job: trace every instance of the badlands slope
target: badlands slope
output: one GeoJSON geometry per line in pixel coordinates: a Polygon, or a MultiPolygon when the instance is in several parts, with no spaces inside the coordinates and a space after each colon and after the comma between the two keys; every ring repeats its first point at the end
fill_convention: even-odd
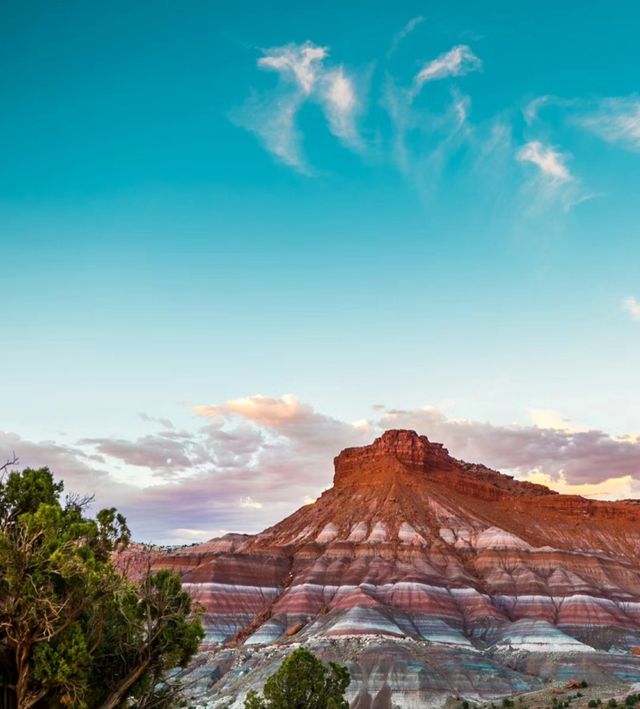
{"type": "Polygon", "coordinates": [[[640,658],[632,653],[640,644],[640,506],[632,502],[598,502],[574,496],[559,495],[542,486],[520,482],[485,467],[455,460],[444,447],[412,431],[389,430],[368,446],[343,450],[335,459],[334,485],[317,500],[257,536],[231,535],[199,545],[153,556],[155,566],[170,566],[182,572],[184,583],[205,607],[207,636],[205,650],[192,670],[204,706],[242,706],[243,693],[264,681],[290,649],[304,643],[326,658],[346,663],[353,675],[348,697],[358,709],[439,706],[449,697],[495,698],[535,689],[549,682],[579,678],[594,683],[640,683],[640,658]]]}

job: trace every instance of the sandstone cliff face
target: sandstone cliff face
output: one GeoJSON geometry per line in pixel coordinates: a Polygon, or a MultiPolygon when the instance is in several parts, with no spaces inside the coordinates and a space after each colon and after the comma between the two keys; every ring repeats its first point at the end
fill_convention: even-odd
{"type": "Polygon", "coordinates": [[[154,558],[154,564],[180,569],[186,585],[205,606],[209,657],[198,670],[210,704],[240,696],[253,684],[259,684],[294,643],[306,643],[327,657],[347,663],[352,673],[351,698],[355,707],[434,706],[446,696],[498,697],[530,689],[549,679],[577,677],[640,682],[640,659],[631,652],[640,642],[640,507],[632,501],[609,503],[556,494],[544,487],[520,482],[487,468],[453,459],[445,448],[411,431],[388,431],[368,447],[347,449],[335,458],[334,485],[315,502],[254,537],[235,535],[154,558]]]}

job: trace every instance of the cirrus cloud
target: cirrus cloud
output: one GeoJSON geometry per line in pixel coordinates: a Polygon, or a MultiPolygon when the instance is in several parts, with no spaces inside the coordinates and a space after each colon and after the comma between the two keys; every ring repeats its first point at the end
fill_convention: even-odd
{"type": "Polygon", "coordinates": [[[329,55],[329,48],[308,41],[301,44],[292,43],[264,50],[264,55],[257,60],[258,69],[276,72],[281,80],[276,87],[261,94],[253,93],[241,108],[231,113],[231,117],[238,125],[256,134],[262,141],[266,149],[282,162],[304,173],[312,172],[306,161],[302,147],[302,136],[297,125],[298,112],[310,101],[319,104],[325,115],[330,132],[346,146],[356,150],[361,149],[362,143],[356,125],[356,119],[361,106],[361,100],[355,78],[347,72],[344,66],[326,66],[329,55]]]}
{"type": "Polygon", "coordinates": [[[517,152],[516,157],[520,162],[529,162],[535,165],[545,177],[555,183],[562,183],[571,180],[572,177],[566,164],[566,157],[552,147],[545,145],[539,141],[532,141],[527,143],[517,152]]]}
{"type": "Polygon", "coordinates": [[[633,96],[609,98],[602,100],[596,109],[585,113],[576,119],[578,124],[594,133],[609,143],[614,143],[633,151],[640,151],[640,97],[632,95],[633,96]]]}
{"type": "Polygon", "coordinates": [[[623,299],[622,305],[623,309],[629,314],[632,319],[636,320],[640,320],[640,303],[634,296],[630,296],[623,299]]]}
{"type": "Polygon", "coordinates": [[[327,57],[328,48],[317,46],[310,42],[306,42],[301,45],[290,44],[285,46],[265,50],[265,56],[258,59],[258,66],[264,69],[277,71],[285,76],[289,76],[308,96],[311,92],[321,69],[321,61],[327,57]]]}
{"type": "Polygon", "coordinates": [[[479,71],[482,67],[482,62],[472,51],[468,45],[458,45],[440,55],[435,59],[425,64],[415,77],[414,81],[413,94],[416,95],[426,82],[444,79],[448,77],[461,76],[474,71],[479,71]]]}
{"type": "Polygon", "coordinates": [[[409,36],[424,20],[424,16],[421,15],[411,18],[399,32],[392,39],[390,47],[387,53],[387,58],[391,57],[396,51],[405,38],[409,36]]]}
{"type": "Polygon", "coordinates": [[[580,203],[593,199],[598,195],[584,193],[581,183],[571,172],[567,164],[571,156],[537,140],[526,142],[515,154],[517,162],[534,165],[536,171],[529,182],[523,186],[523,191],[530,199],[530,211],[546,210],[550,206],[559,205],[564,212],[568,211],[580,203]]]}

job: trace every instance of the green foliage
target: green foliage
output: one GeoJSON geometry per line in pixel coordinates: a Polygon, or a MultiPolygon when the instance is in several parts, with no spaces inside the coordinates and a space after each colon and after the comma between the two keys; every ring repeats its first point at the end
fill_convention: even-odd
{"type": "Polygon", "coordinates": [[[326,667],[318,658],[305,648],[301,647],[287,657],[275,674],[270,677],[265,684],[262,696],[252,690],[247,695],[245,702],[245,709],[348,709],[348,702],[343,698],[350,681],[349,671],[344,667],[332,662],[326,667]]]}
{"type": "Polygon", "coordinates": [[[612,709],[618,706],[618,704],[615,698],[611,698],[608,703],[608,706],[612,708],[612,709]]]}
{"type": "Polygon", "coordinates": [[[169,695],[164,676],[169,669],[186,664],[196,651],[204,633],[198,619],[193,617],[190,597],[181,590],[179,578],[170,571],[145,572],[138,584],[122,576],[113,565],[112,554],[127,547],[130,535],[125,519],[113,509],[101,510],[93,520],[84,515],[85,502],[76,500],[61,501],[62,483],[55,483],[48,468],[10,473],[6,480],[0,480],[0,704],[8,707],[89,708],[145,707],[160,694],[169,695]]]}
{"type": "Polygon", "coordinates": [[[590,699],[588,703],[588,707],[592,709],[598,706],[598,702],[594,699],[590,699]]]}

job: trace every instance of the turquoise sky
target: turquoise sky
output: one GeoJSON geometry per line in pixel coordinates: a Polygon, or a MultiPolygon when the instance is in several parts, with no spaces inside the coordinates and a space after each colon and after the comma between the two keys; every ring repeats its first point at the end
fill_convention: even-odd
{"type": "Polygon", "coordinates": [[[138,413],[187,421],[193,407],[256,394],[277,397],[288,392],[340,421],[368,418],[373,404],[410,409],[432,404],[454,418],[527,425],[535,408],[617,435],[640,431],[640,48],[640,11],[636,2],[334,2],[315,3],[222,1],[36,2],[5,0],[0,9],[0,254],[2,260],[0,428],[31,440],[74,441],[83,437],[141,435],[147,426],[138,413]]]}

